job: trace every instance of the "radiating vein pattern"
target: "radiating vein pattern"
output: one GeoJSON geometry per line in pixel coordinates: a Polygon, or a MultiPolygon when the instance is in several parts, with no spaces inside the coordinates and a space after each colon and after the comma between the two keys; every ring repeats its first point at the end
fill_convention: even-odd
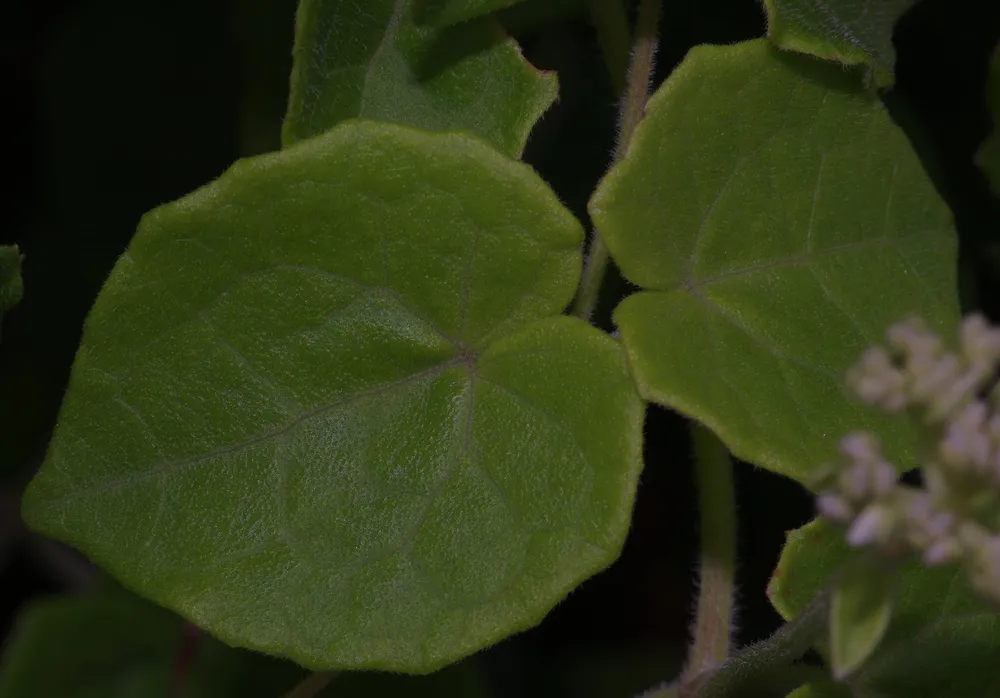
{"type": "Polygon", "coordinates": [[[277,154],[239,164],[215,183],[148,215],[92,310],[47,462],[29,490],[25,511],[35,526],[82,549],[127,585],[180,613],[231,644],[287,656],[307,666],[429,671],[536,622],[577,583],[614,559],[626,533],[640,460],[642,408],[619,344],[581,321],[560,316],[578,283],[582,229],[532,171],[469,136],[435,134],[394,125],[353,122],[277,154]]]}
{"type": "Polygon", "coordinates": [[[879,104],[838,68],[773,50],[764,40],[735,46],[695,48],[652,99],[626,159],[603,181],[591,202],[591,212],[624,276],[646,290],[624,300],[615,315],[644,396],[692,415],[716,429],[738,456],[802,480],[829,455],[840,435],[854,428],[877,425],[900,466],[912,462],[912,433],[853,404],[841,386],[845,369],[897,318],[916,311],[933,323],[950,323],[957,314],[955,291],[956,247],[950,212],[938,196],[906,139],[879,104]]]}

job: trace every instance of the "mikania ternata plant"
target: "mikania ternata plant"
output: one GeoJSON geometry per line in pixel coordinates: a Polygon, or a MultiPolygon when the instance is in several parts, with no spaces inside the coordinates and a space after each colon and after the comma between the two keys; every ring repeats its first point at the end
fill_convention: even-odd
{"type": "MultiPolygon", "coordinates": [[[[776,0],[763,3],[768,33],[740,43],[694,45],[661,82],[652,80],[662,16],[678,16],[683,1],[300,0],[284,121],[270,120],[273,151],[238,161],[211,183],[146,213],[91,308],[47,454],[22,499],[23,518],[34,530],[76,548],[109,577],[83,596],[38,602],[24,611],[0,673],[0,698],[193,698],[491,694],[488,647],[538,624],[573,590],[617,560],[629,531],[641,470],[668,466],[643,460],[647,405],[666,407],[686,422],[698,494],[698,594],[684,661],[622,691],[685,698],[852,696],[875,698],[1000,695],[994,652],[1000,640],[1000,418],[996,381],[1000,335],[980,314],[966,318],[954,349],[935,334],[960,323],[954,218],[879,96],[895,82],[893,30],[911,0],[776,0]],[[614,147],[585,207],[544,166],[545,134],[578,118],[565,112],[535,128],[560,95],[559,75],[532,66],[504,26],[523,36],[578,15],[589,17],[609,73],[576,82],[614,85],[620,105],[614,147]],[[762,642],[742,647],[737,632],[737,523],[733,455],[815,492],[821,518],[790,536],[769,592],[786,624],[762,642]],[[910,313],[924,317],[890,327],[887,348],[865,348],[893,321],[910,313]],[[621,291],[603,281],[612,262],[630,286],[621,291]],[[901,484],[900,472],[916,465],[923,483],[901,484]]],[[[0,247],[0,311],[19,293],[18,254],[0,247]]],[[[263,149],[252,113],[241,126],[251,151],[263,149]]]]}
{"type": "Polygon", "coordinates": [[[868,560],[863,574],[846,574],[833,601],[880,588],[880,602],[869,604],[865,611],[874,623],[867,642],[847,642],[838,606],[831,616],[833,662],[844,675],[853,670],[873,651],[888,624],[891,607],[893,569],[903,555],[916,554],[927,567],[959,563],[972,587],[994,605],[1000,604],[1000,392],[1000,328],[991,326],[981,314],[970,314],[961,324],[955,351],[918,317],[891,326],[886,335],[887,347],[870,347],[848,374],[849,387],[866,403],[915,421],[922,437],[919,464],[922,485],[916,486],[898,482],[900,467],[885,460],[876,435],[868,432],[853,432],[840,441],[841,461],[820,475],[821,491],[816,506],[824,518],[844,528],[847,544],[853,548],[873,550],[881,565],[868,560]]]}

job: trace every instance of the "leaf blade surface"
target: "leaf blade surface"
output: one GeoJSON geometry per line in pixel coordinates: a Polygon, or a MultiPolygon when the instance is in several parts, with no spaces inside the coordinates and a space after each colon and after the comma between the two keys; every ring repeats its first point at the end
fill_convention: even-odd
{"type": "Polygon", "coordinates": [[[939,198],[908,143],[877,101],[854,88],[840,70],[806,58],[779,53],[762,40],[734,46],[695,48],[651,100],[625,159],[605,177],[590,203],[591,215],[625,277],[645,290],[627,298],[614,313],[642,395],[704,422],[719,434],[736,456],[803,482],[832,453],[838,437],[851,430],[870,427],[883,436],[888,453],[902,469],[912,461],[914,433],[905,424],[879,416],[849,398],[843,386],[844,371],[898,318],[917,311],[936,327],[953,326],[958,316],[955,279],[956,241],[949,210],[939,198]]]}
{"type": "Polygon", "coordinates": [[[642,408],[618,344],[579,320],[555,317],[570,301],[579,275],[582,228],[531,169],[462,134],[436,134],[389,124],[351,122],[291,149],[240,163],[218,181],[147,216],[91,312],[48,459],[26,495],[25,512],[32,526],[79,547],[129,587],[176,611],[231,644],[286,656],[312,668],[373,668],[428,672],[537,622],[568,590],[615,558],[625,535],[640,463],[642,408]]]}

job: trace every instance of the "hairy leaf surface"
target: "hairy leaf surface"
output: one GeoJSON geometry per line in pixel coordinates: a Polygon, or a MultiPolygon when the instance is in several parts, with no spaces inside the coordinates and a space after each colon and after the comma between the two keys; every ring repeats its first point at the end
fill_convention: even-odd
{"type": "Polygon", "coordinates": [[[895,50],[892,41],[893,31],[897,21],[918,0],[764,0],[768,23],[768,36],[779,48],[805,53],[851,65],[858,64],[864,65],[878,87],[888,87],[894,83],[895,50]]]}
{"type": "Polygon", "coordinates": [[[572,587],[616,558],[627,529],[640,461],[642,409],[618,343],[581,321],[559,316],[575,291],[581,262],[581,226],[532,171],[471,137],[354,121],[288,150],[238,163],[217,182],[147,215],[91,311],[48,458],[26,494],[25,515],[38,530],[76,545],[132,589],[179,612],[229,643],[290,657],[306,666],[430,671],[539,621],[572,587]]]}
{"type": "Polygon", "coordinates": [[[626,298],[614,313],[642,396],[701,420],[717,432],[736,456],[802,481],[832,453],[838,438],[852,429],[877,427],[890,457],[902,468],[913,462],[913,432],[899,420],[884,419],[846,396],[843,374],[867,346],[881,340],[886,326],[913,311],[937,327],[954,327],[958,317],[955,274],[956,242],[950,211],[937,194],[906,139],[877,100],[856,90],[840,69],[809,58],[780,53],[763,40],[725,47],[696,47],[651,100],[625,159],[605,177],[591,201],[590,212],[625,277],[646,290],[626,298]]]}
{"type": "Polygon", "coordinates": [[[282,131],[285,145],[322,133],[343,120],[354,117],[412,125],[432,130],[463,130],[479,135],[513,157],[520,154],[535,123],[557,96],[557,82],[554,74],[539,72],[524,60],[515,41],[505,36],[493,18],[482,18],[453,28],[439,29],[416,24],[412,0],[303,0],[299,6],[289,106],[282,131]]]}

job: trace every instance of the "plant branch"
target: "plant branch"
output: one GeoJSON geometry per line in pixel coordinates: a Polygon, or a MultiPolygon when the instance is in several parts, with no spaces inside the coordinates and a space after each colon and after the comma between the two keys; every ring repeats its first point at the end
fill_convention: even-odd
{"type": "Polygon", "coordinates": [[[316,672],[311,674],[302,681],[289,692],[283,698],[314,698],[320,694],[330,683],[336,676],[338,672],[316,672]]]}
{"type": "MultiPolygon", "coordinates": [[[[626,151],[636,126],[643,116],[648,96],[657,43],[661,0],[640,0],[635,36],[619,117],[619,130],[612,159],[612,166],[619,161],[626,151]]],[[[596,306],[601,286],[609,259],[609,254],[600,234],[594,229],[572,314],[588,321],[596,306]]],[[[591,0],[591,13],[595,24],[607,23],[598,30],[607,63],[614,84],[616,74],[620,74],[621,50],[620,26],[624,21],[624,13],[618,0],[591,0]]]]}
{"type": "MultiPolygon", "coordinates": [[[[769,638],[744,648],[713,670],[702,674],[689,695],[699,698],[732,698],[743,695],[746,687],[757,684],[788,669],[810,649],[828,628],[830,589],[824,589],[794,618],[769,638]]],[[[649,698],[660,698],[654,692],[649,698]]]]}
{"type": "Polygon", "coordinates": [[[685,695],[689,686],[695,685],[699,676],[721,664],[729,655],[731,630],[733,626],[736,537],[736,518],[732,463],[727,449],[708,428],[692,422],[697,487],[699,495],[700,535],[700,582],[693,641],[686,666],[681,678],[681,695],[685,695]]]}

